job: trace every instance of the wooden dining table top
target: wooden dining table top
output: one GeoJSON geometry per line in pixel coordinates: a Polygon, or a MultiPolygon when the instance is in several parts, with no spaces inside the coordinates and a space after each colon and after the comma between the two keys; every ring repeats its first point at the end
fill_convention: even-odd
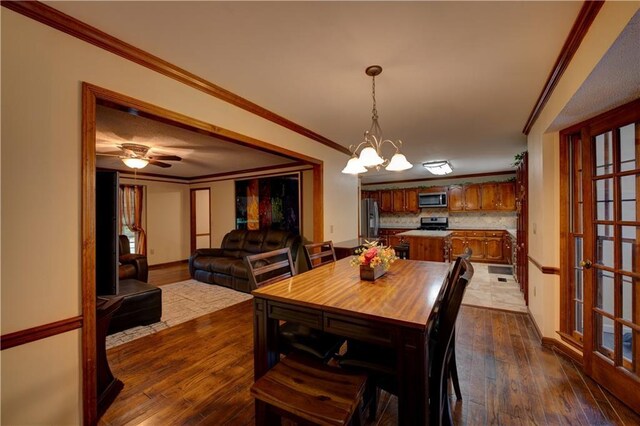
{"type": "Polygon", "coordinates": [[[350,258],[345,258],[316,268],[253,291],[255,297],[313,308],[396,324],[426,330],[436,300],[446,278],[450,265],[446,263],[409,260],[397,260],[383,276],[373,281],[360,280],[359,267],[350,265],[350,258]]]}

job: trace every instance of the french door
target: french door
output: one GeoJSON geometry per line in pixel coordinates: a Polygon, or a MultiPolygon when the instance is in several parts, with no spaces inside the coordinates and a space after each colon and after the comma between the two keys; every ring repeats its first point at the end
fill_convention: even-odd
{"type": "Polygon", "coordinates": [[[575,149],[573,158],[580,154],[580,173],[573,176],[582,182],[575,182],[573,188],[582,194],[572,194],[575,199],[574,220],[582,223],[574,241],[580,242],[573,245],[574,273],[573,278],[581,283],[573,295],[576,302],[574,330],[582,331],[585,372],[635,410],[640,412],[640,324],[640,203],[637,198],[640,191],[640,102],[635,102],[613,114],[606,114],[591,121],[571,136],[575,149]]]}

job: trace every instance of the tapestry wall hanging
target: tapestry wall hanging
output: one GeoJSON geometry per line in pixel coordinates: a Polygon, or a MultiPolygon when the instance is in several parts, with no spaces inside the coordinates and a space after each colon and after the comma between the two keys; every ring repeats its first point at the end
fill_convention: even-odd
{"type": "Polygon", "coordinates": [[[236,207],[236,229],[256,230],[261,229],[273,229],[289,231],[300,234],[300,174],[295,174],[235,181],[236,207]]]}

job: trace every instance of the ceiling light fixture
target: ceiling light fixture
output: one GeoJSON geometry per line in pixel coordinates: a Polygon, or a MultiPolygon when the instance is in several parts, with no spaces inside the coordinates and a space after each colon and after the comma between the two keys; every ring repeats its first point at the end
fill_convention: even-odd
{"type": "Polygon", "coordinates": [[[125,165],[131,168],[136,169],[141,169],[147,166],[149,162],[149,160],[141,158],[137,158],[126,157],[122,158],[121,159],[125,165]]]}
{"type": "Polygon", "coordinates": [[[370,129],[364,133],[364,140],[353,149],[353,144],[350,148],[352,155],[342,173],[353,174],[358,174],[367,172],[367,168],[375,167],[377,170],[386,165],[385,170],[392,171],[402,171],[412,168],[413,166],[400,151],[402,144],[401,140],[394,142],[390,140],[382,138],[382,133],[381,128],[378,122],[378,115],[376,106],[375,89],[375,77],[382,73],[382,67],[378,65],[373,65],[366,68],[366,74],[372,77],[372,96],[373,100],[372,115],[372,123],[370,129]],[[395,153],[389,161],[382,156],[381,150],[382,146],[387,143],[391,144],[395,149],[395,153]],[[360,148],[362,148],[359,155],[357,153],[360,148]]]}
{"type": "Polygon", "coordinates": [[[429,162],[426,162],[422,164],[429,172],[435,175],[445,175],[451,173],[453,170],[451,166],[448,161],[433,161],[429,162]]]}

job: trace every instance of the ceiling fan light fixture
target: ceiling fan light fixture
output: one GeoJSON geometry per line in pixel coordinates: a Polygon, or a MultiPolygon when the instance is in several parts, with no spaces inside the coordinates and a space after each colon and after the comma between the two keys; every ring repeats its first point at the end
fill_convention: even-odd
{"type": "Polygon", "coordinates": [[[388,171],[402,171],[407,170],[413,167],[413,164],[409,163],[404,155],[400,153],[396,153],[391,159],[389,163],[385,169],[388,171]]]}
{"type": "Polygon", "coordinates": [[[373,65],[366,68],[365,73],[372,78],[372,120],[370,129],[364,135],[364,139],[354,149],[353,145],[349,148],[353,156],[348,162],[346,167],[343,169],[343,173],[348,173],[357,174],[366,172],[368,168],[375,167],[377,171],[382,166],[386,165],[386,170],[393,171],[399,171],[406,170],[412,167],[412,164],[408,162],[405,156],[400,153],[402,141],[394,141],[382,138],[382,132],[378,120],[375,92],[375,77],[382,73],[382,67],[378,65],[373,65]],[[395,154],[390,161],[381,155],[382,152],[381,147],[386,144],[391,144],[395,149],[395,154]],[[358,153],[359,148],[362,148],[359,155],[358,153]],[[357,164],[354,160],[358,160],[357,164]]]}
{"type": "Polygon", "coordinates": [[[128,167],[134,169],[141,169],[145,167],[149,164],[149,160],[140,158],[122,158],[123,163],[128,167]]]}
{"type": "Polygon", "coordinates": [[[448,161],[432,161],[430,162],[426,162],[422,164],[429,172],[435,175],[444,175],[452,173],[453,169],[448,161]]]}

